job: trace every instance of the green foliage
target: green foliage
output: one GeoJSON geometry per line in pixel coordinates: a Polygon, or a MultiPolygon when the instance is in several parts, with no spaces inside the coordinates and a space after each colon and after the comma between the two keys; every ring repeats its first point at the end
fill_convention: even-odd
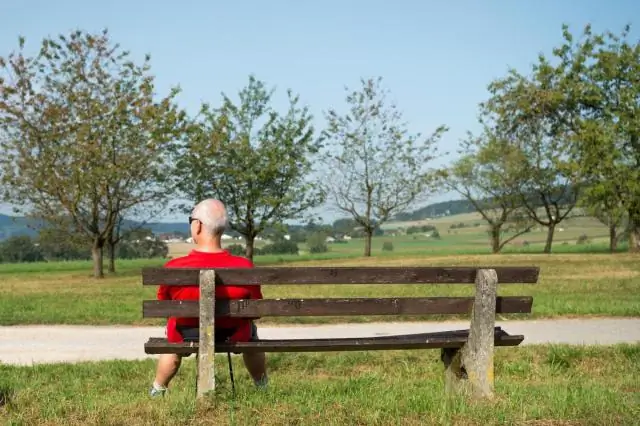
{"type": "Polygon", "coordinates": [[[91,247],[84,236],[80,234],[73,233],[71,229],[67,230],[56,227],[47,227],[39,230],[38,240],[39,248],[43,256],[44,260],[50,261],[69,260],[86,260],[91,259],[91,247]]]}
{"type": "Polygon", "coordinates": [[[440,180],[444,186],[458,193],[474,205],[477,211],[488,224],[492,251],[497,254],[505,245],[532,227],[531,222],[521,204],[521,179],[520,168],[523,161],[523,152],[492,129],[485,128],[484,133],[478,137],[471,135],[462,143],[462,151],[467,152],[449,168],[440,172],[440,180]]]}
{"type": "Polygon", "coordinates": [[[81,233],[93,246],[95,277],[102,277],[102,247],[111,236],[118,219],[126,212],[139,212],[145,208],[162,209],[171,193],[167,178],[173,164],[168,155],[176,138],[180,137],[184,115],[173,103],[178,89],[171,89],[167,96],[159,100],[154,99],[156,90],[147,55],[142,65],[136,65],[129,57],[129,53],[112,44],[106,30],[98,34],[85,33],[77,29],[69,34],[43,40],[36,56],[27,56],[24,39],[20,39],[18,51],[0,58],[0,130],[3,134],[0,144],[0,169],[5,190],[4,198],[20,212],[44,219],[49,225],[67,229],[72,226],[75,233],[81,233]]]}
{"type": "Polygon", "coordinates": [[[141,239],[143,240],[129,241],[126,240],[121,242],[118,245],[116,257],[120,259],[143,259],[166,258],[169,251],[167,244],[162,241],[154,239],[141,239]]]}
{"type": "Polygon", "coordinates": [[[409,235],[417,233],[426,233],[436,231],[436,227],[432,225],[424,225],[420,226],[411,226],[407,228],[406,233],[409,235]]]}
{"type": "Polygon", "coordinates": [[[215,109],[206,104],[202,106],[198,120],[194,122],[189,137],[179,150],[176,177],[177,185],[186,198],[197,201],[209,197],[218,198],[226,204],[231,228],[244,236],[247,244],[246,256],[252,259],[254,238],[267,228],[288,220],[301,218],[307,210],[320,204],[323,199],[320,192],[308,178],[312,171],[313,156],[318,150],[318,142],[314,141],[310,115],[307,108],[299,106],[299,98],[288,91],[289,108],[281,115],[271,106],[273,91],[268,91],[263,82],[250,75],[248,86],[240,91],[238,104],[223,94],[222,106],[215,109]]]}
{"type": "Polygon", "coordinates": [[[239,256],[244,256],[245,252],[245,249],[243,245],[239,244],[233,244],[226,247],[224,248],[231,253],[232,255],[239,256]]]}
{"type": "Polygon", "coordinates": [[[389,241],[385,241],[384,243],[383,241],[382,250],[384,252],[392,252],[394,249],[393,242],[389,241]]]}
{"type": "Polygon", "coordinates": [[[285,240],[279,240],[265,246],[260,250],[260,254],[263,255],[291,254],[296,255],[298,254],[298,246],[296,242],[285,240]]]}
{"type": "Polygon", "coordinates": [[[330,251],[326,242],[326,235],[322,232],[313,232],[307,239],[307,246],[311,254],[323,253],[330,251]]]}
{"type": "Polygon", "coordinates": [[[30,237],[26,236],[15,236],[17,237],[12,237],[0,243],[0,262],[5,263],[34,262],[38,262],[44,260],[42,252],[38,246],[34,243],[30,237]]]}
{"type": "Polygon", "coordinates": [[[321,139],[325,144],[324,161],[328,175],[320,177],[320,183],[332,203],[341,211],[350,215],[363,229],[369,242],[365,249],[365,256],[371,255],[370,239],[375,227],[382,224],[430,192],[433,175],[427,166],[435,157],[437,142],[447,130],[445,126],[440,126],[429,136],[424,138],[420,135],[409,135],[399,109],[387,97],[387,92],[382,86],[382,78],[360,80],[361,86],[358,90],[347,89],[346,102],[349,111],[341,115],[334,108],[325,113],[327,128],[323,131],[321,139]]]}

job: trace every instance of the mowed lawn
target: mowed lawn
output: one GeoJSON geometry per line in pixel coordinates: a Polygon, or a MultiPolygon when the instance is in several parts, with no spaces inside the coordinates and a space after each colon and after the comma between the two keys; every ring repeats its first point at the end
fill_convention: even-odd
{"type": "Polygon", "coordinates": [[[254,390],[238,356],[234,358],[237,395],[232,396],[225,357],[217,357],[216,380],[218,387],[213,397],[196,403],[194,384],[195,371],[193,359],[187,359],[165,399],[150,399],[147,394],[155,366],[154,360],[44,365],[32,367],[0,366],[0,418],[4,424],[73,425],[97,424],[106,425],[158,425],[162,424],[217,425],[475,425],[521,424],[528,425],[635,425],[640,417],[640,344],[605,347],[535,346],[497,349],[495,359],[495,397],[493,401],[471,402],[458,397],[448,398],[443,391],[443,369],[437,350],[306,354],[269,354],[270,387],[266,392],[254,390]]]}
{"type": "MultiPolygon", "coordinates": [[[[418,255],[407,253],[394,253],[370,258],[342,257],[287,263],[277,258],[257,258],[257,264],[281,264],[295,266],[499,266],[540,266],[540,283],[533,285],[499,285],[498,293],[502,295],[530,295],[534,297],[533,317],[601,316],[640,316],[640,262],[637,255],[623,254],[551,254],[453,255],[418,255]]],[[[32,324],[162,324],[162,319],[142,319],[141,308],[142,300],[155,298],[156,287],[142,287],[140,273],[142,266],[161,266],[164,260],[124,261],[118,263],[119,273],[99,281],[90,276],[90,264],[84,262],[8,265],[0,265],[0,325],[32,324]]],[[[263,286],[264,297],[371,297],[456,296],[473,294],[473,285],[344,285],[320,286],[263,286]]],[[[377,321],[385,317],[302,317],[298,318],[263,318],[260,323],[306,322],[377,321]]],[[[424,320],[436,317],[407,317],[403,320],[424,320]]],[[[502,318],[518,318],[520,315],[507,315],[502,318]]]]}

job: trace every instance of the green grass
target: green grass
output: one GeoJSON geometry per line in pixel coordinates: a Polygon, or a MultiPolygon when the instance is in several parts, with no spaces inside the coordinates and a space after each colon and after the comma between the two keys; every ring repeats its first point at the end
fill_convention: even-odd
{"type": "Polygon", "coordinates": [[[217,390],[213,397],[197,403],[194,397],[194,361],[187,358],[166,397],[161,400],[150,399],[146,394],[155,370],[154,360],[42,365],[32,367],[0,366],[0,391],[7,402],[0,410],[0,420],[9,425],[46,424],[92,424],[115,425],[123,424],[298,425],[318,424],[337,425],[349,424],[366,425],[487,425],[510,424],[549,425],[636,425],[640,416],[640,344],[603,347],[541,346],[497,349],[495,359],[495,379],[496,395],[493,401],[473,402],[444,395],[442,367],[436,350],[343,353],[335,354],[269,354],[270,389],[265,393],[254,390],[239,358],[234,356],[237,395],[232,398],[225,357],[217,357],[217,390]]]}
{"type": "MultiPolygon", "coordinates": [[[[497,291],[502,295],[530,295],[534,297],[533,313],[524,317],[542,318],[576,316],[640,316],[640,263],[637,256],[629,254],[561,254],[545,255],[537,254],[420,256],[396,254],[365,259],[345,257],[327,260],[315,260],[293,265],[378,266],[471,266],[529,265],[539,266],[541,271],[539,283],[534,285],[502,285],[497,291]]],[[[141,266],[161,266],[162,260],[120,262],[118,274],[101,280],[92,279],[87,265],[79,262],[45,265],[33,265],[31,272],[12,265],[0,265],[0,325],[31,324],[163,324],[163,319],[142,319],[141,301],[155,298],[156,287],[142,287],[140,270],[141,266]]],[[[398,297],[461,296],[473,294],[473,285],[345,285],[333,286],[320,285],[316,286],[263,286],[264,297],[398,297]]],[[[285,317],[263,318],[260,323],[319,323],[351,321],[368,322],[389,318],[373,316],[369,317],[285,317]]],[[[442,317],[393,317],[400,320],[420,320],[443,318],[442,317]]],[[[501,318],[519,318],[523,315],[506,315],[501,318]]]]}

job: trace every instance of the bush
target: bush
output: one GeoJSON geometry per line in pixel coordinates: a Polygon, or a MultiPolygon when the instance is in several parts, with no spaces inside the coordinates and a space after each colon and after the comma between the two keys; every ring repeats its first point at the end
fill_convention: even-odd
{"type": "Polygon", "coordinates": [[[298,255],[298,247],[297,243],[283,239],[267,245],[262,248],[261,253],[266,255],[277,254],[291,254],[298,255]]]}
{"type": "MultiPolygon", "coordinates": [[[[245,256],[246,251],[244,246],[240,244],[233,244],[225,248],[230,253],[233,255],[238,256],[245,256]]],[[[254,250],[254,255],[255,253],[255,248],[254,250]]]]}
{"type": "Polygon", "coordinates": [[[386,241],[383,243],[382,250],[383,251],[388,251],[390,252],[394,250],[393,243],[390,241],[386,241]]]}
{"type": "Polygon", "coordinates": [[[317,253],[324,253],[329,251],[328,247],[326,243],[326,235],[321,232],[317,232],[310,235],[307,240],[307,245],[310,253],[314,254],[317,253]]]}
{"type": "Polygon", "coordinates": [[[588,236],[586,234],[582,234],[577,240],[577,244],[583,244],[588,242],[589,240],[588,236]]]}
{"type": "Polygon", "coordinates": [[[437,229],[434,229],[431,234],[431,238],[439,240],[441,239],[441,237],[437,229]]]}

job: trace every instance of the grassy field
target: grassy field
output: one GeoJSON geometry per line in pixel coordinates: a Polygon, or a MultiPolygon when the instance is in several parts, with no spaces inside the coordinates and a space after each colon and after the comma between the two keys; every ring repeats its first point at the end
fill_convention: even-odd
{"type": "MultiPolygon", "coordinates": [[[[626,254],[569,254],[445,255],[417,256],[408,254],[394,253],[367,259],[344,257],[327,260],[309,260],[291,265],[443,266],[532,265],[541,267],[539,283],[534,285],[503,285],[497,291],[502,295],[530,295],[534,296],[533,317],[602,316],[640,316],[640,263],[637,256],[626,254]]],[[[0,265],[0,325],[29,324],[163,324],[161,319],[141,319],[141,300],[155,298],[156,288],[141,286],[140,268],[144,266],[161,266],[164,260],[160,260],[119,262],[119,273],[99,281],[90,277],[90,265],[84,262],[26,265],[0,265]]],[[[338,286],[263,286],[265,297],[397,297],[464,295],[472,295],[473,285],[445,285],[429,286],[407,285],[390,286],[376,285],[342,285],[338,286]]],[[[377,321],[385,317],[301,317],[297,318],[262,318],[261,323],[309,322],[318,323],[349,321],[377,321]]],[[[435,319],[437,317],[408,317],[401,320],[435,319]]],[[[518,315],[510,315],[503,318],[518,318],[518,315]]]]}
{"type": "Polygon", "coordinates": [[[0,392],[6,402],[0,409],[0,420],[12,425],[85,424],[117,425],[121,424],[298,425],[352,425],[487,425],[510,424],[545,425],[634,425],[640,417],[640,345],[620,345],[611,347],[542,346],[497,349],[495,361],[496,398],[492,401],[470,403],[458,397],[447,398],[443,393],[443,375],[438,351],[357,352],[336,354],[271,354],[268,359],[271,386],[266,392],[254,390],[239,358],[234,356],[237,395],[232,397],[225,358],[219,357],[217,368],[217,389],[214,397],[197,404],[194,398],[194,361],[188,358],[166,397],[160,401],[147,396],[155,365],[152,359],[136,362],[117,361],[93,363],[42,365],[31,367],[0,366],[0,392]]]}
{"type": "MultiPolygon", "coordinates": [[[[392,230],[402,227],[406,228],[413,225],[434,225],[442,238],[438,240],[421,234],[374,237],[372,247],[372,253],[378,255],[389,255],[381,250],[384,242],[393,242],[394,252],[410,255],[432,254],[489,254],[491,250],[486,230],[486,223],[476,214],[465,214],[415,222],[400,222],[388,224],[385,229],[392,230]],[[462,228],[451,229],[450,226],[464,224],[462,228]]],[[[553,253],[608,253],[608,230],[602,223],[591,217],[574,217],[566,220],[557,228],[554,240],[553,253]],[[588,243],[578,244],[577,240],[582,235],[587,235],[588,243]]],[[[330,252],[320,255],[308,256],[306,244],[299,244],[302,256],[258,256],[259,260],[268,263],[315,259],[329,259],[362,256],[364,249],[364,239],[355,239],[341,244],[328,244],[330,252]]],[[[517,237],[504,247],[503,253],[541,253],[546,239],[546,229],[536,228],[530,232],[517,237]]],[[[170,256],[182,256],[192,249],[193,245],[185,243],[169,244],[170,256]]],[[[618,251],[627,251],[626,243],[622,240],[618,251]]],[[[228,245],[242,243],[236,240],[227,240],[222,243],[228,245]]],[[[266,241],[256,241],[256,247],[263,247],[266,241]]]]}

